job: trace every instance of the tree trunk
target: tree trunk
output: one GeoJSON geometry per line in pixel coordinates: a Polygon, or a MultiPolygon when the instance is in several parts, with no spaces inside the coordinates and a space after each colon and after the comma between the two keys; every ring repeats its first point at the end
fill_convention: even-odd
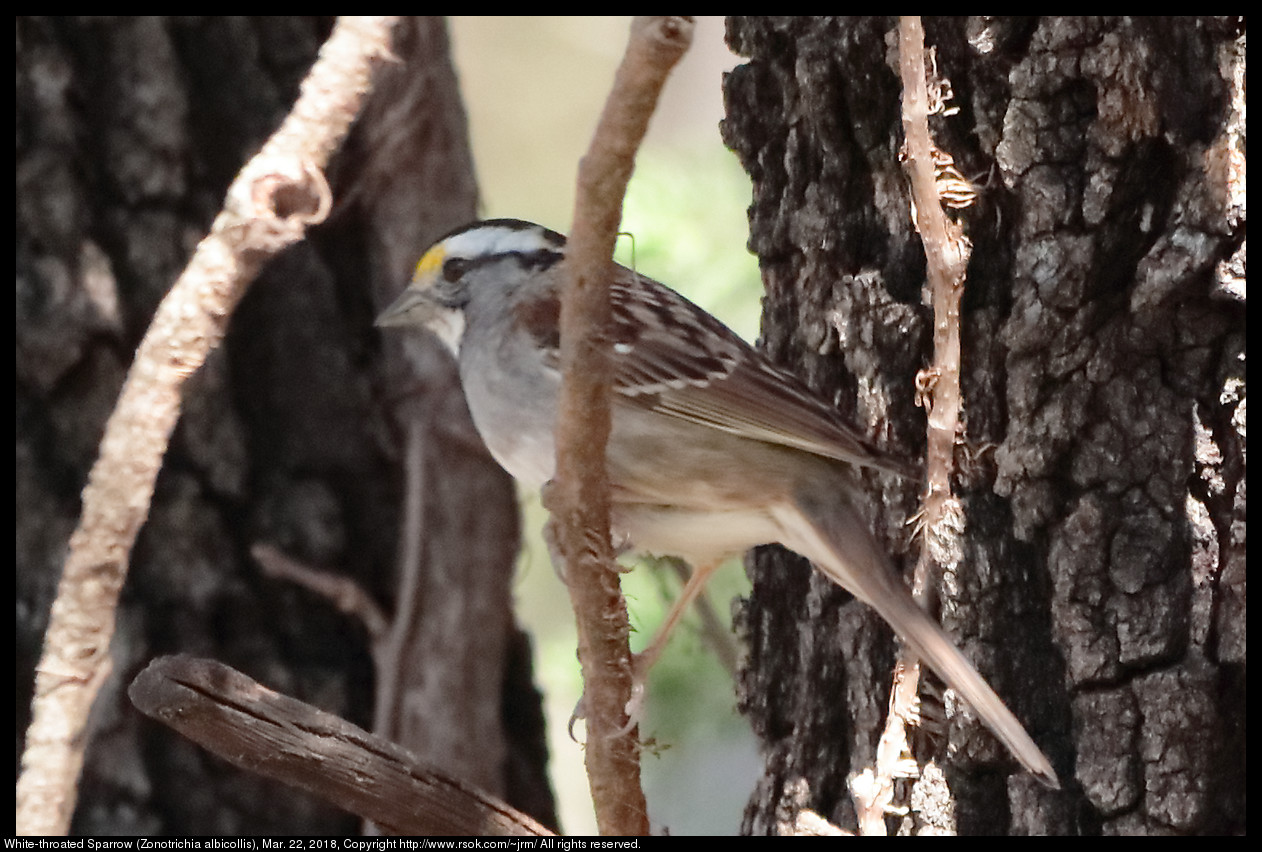
{"type": "MultiPolygon", "coordinates": [[[[396,30],[395,55],[331,173],[336,205],[329,221],[267,268],[239,306],[224,345],[192,379],[122,597],[111,679],[97,703],[73,831],[91,834],[349,833],[358,830],[357,819],[219,763],[130,708],[124,687],[153,656],[177,651],[215,657],[268,685],[370,728],[375,716],[382,731],[449,772],[555,825],[544,769],[542,722],[526,644],[508,608],[518,520],[513,487],[475,438],[451,363],[425,344],[382,344],[370,325],[378,310],[399,292],[420,249],[449,227],[474,218],[476,195],[463,115],[441,20],[410,17],[396,30]],[[396,632],[371,644],[365,626],[307,588],[263,574],[250,549],[268,543],[309,567],[355,581],[395,619],[396,632]],[[420,496],[409,532],[422,536],[417,560],[400,567],[401,514],[408,494],[420,496]]],[[[101,430],[149,317],[220,206],[230,179],[286,112],[332,23],[331,17],[19,17],[17,24],[17,491],[19,743],[29,718],[23,713],[62,559],[101,430]]]]}
{"type": "MultiPolygon", "coordinates": [[[[935,140],[979,191],[975,204],[956,213],[973,244],[962,315],[964,420],[954,487],[965,508],[962,569],[935,582],[941,620],[1055,763],[1063,790],[1045,790],[1021,773],[970,714],[927,723],[916,753],[946,766],[951,798],[944,806],[917,802],[898,830],[968,833],[1231,834],[1245,829],[1243,21],[1226,18],[957,18],[925,20],[939,75],[950,80],[957,114],[930,120],[935,140]]],[[[932,319],[922,299],[925,255],[912,223],[899,154],[901,135],[894,18],[729,18],[728,43],[749,61],[727,77],[724,134],[754,180],[750,246],[759,255],[767,291],[763,336],[768,352],[832,396],[890,450],[922,455],[924,418],[913,402],[916,371],[928,362],[932,319]]],[[[751,648],[740,684],[741,700],[765,751],[765,771],[746,812],[746,833],[775,833],[803,807],[847,828],[856,824],[846,780],[872,762],[889,692],[894,643],[877,616],[789,554],[767,547],[747,562],[754,588],[739,620],[751,648]]],[[[906,522],[918,498],[911,488],[872,496],[882,508],[877,526],[892,555],[913,551],[906,522]]]]}

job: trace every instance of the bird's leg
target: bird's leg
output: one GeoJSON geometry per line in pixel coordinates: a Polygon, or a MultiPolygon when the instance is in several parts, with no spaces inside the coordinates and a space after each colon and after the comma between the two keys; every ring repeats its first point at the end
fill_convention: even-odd
{"type": "Polygon", "coordinates": [[[671,608],[651,643],[641,652],[635,655],[636,677],[638,681],[646,680],[648,672],[661,656],[672,632],[689,606],[695,601],[720,563],[714,562],[694,568],[680,595],[671,608]]]}
{"type": "Polygon", "coordinates": [[[661,656],[672,632],[687,609],[701,593],[709,579],[721,563],[717,560],[694,568],[693,572],[650,644],[633,658],[632,697],[627,709],[632,725],[639,722],[649,671],[661,656]]]}

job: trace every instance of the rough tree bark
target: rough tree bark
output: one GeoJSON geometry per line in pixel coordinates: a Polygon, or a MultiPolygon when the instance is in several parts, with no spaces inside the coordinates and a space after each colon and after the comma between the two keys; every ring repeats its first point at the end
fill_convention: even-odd
{"type": "MultiPolygon", "coordinates": [[[[958,18],[925,19],[927,39],[960,113],[930,122],[938,143],[980,191],[975,205],[959,213],[974,244],[963,307],[965,423],[956,487],[968,517],[962,571],[937,581],[942,621],[1053,759],[1065,789],[1046,792],[1021,775],[979,724],[959,715],[934,725],[919,751],[944,761],[953,797],[947,809],[919,805],[902,830],[941,824],[963,833],[1230,833],[1244,830],[1244,296],[1243,121],[1243,22],[1225,18],[958,18]]],[[[915,455],[923,445],[923,416],[913,405],[915,371],[927,360],[929,314],[922,303],[923,251],[911,223],[900,161],[899,95],[892,18],[781,18],[730,18],[728,41],[747,61],[727,77],[724,134],[754,180],[750,236],[767,284],[763,345],[864,421],[889,449],[915,455]]],[[[739,619],[750,647],[740,686],[741,700],[765,749],[765,771],[746,812],[745,832],[775,833],[802,807],[847,827],[855,824],[846,778],[871,762],[890,687],[891,634],[870,611],[784,553],[767,548],[748,560],[754,589],[739,619]]],[[[909,551],[905,521],[917,496],[907,493],[873,495],[882,507],[878,528],[894,554],[909,551]]]]}
{"type": "MultiPolygon", "coordinates": [[[[389,612],[411,614],[391,649],[389,703],[375,714],[387,733],[427,759],[555,825],[546,779],[538,698],[531,685],[529,651],[508,609],[518,510],[511,483],[476,441],[451,365],[424,344],[393,345],[384,358],[371,320],[400,288],[419,249],[444,230],[474,216],[476,196],[464,122],[441,21],[414,17],[399,26],[394,63],[332,169],[336,209],[325,226],[265,270],[240,306],[224,345],[194,378],[124,587],[111,679],[98,702],[73,831],[93,834],[348,833],[358,824],[318,802],[225,767],[132,710],[122,689],[154,655],[181,652],[213,656],[280,690],[370,728],[374,722],[374,664],[364,626],[309,590],[262,574],[250,547],[267,542],[310,566],[353,578],[389,612]],[[406,489],[424,495],[417,514],[425,537],[405,605],[396,561],[406,489]],[[404,486],[407,441],[422,481],[404,486]],[[439,465],[455,479],[432,476],[439,465]]],[[[18,738],[25,729],[33,669],[82,484],[132,353],[159,299],[216,213],[229,180],[285,113],[333,20],[327,17],[20,17],[17,22],[17,537],[18,738]]]]}

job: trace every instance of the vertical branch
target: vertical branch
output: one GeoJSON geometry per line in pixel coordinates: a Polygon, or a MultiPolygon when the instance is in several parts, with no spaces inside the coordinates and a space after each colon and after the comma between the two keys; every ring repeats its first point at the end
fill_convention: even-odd
{"type": "MultiPolygon", "coordinates": [[[[899,36],[900,69],[904,88],[903,120],[906,165],[911,184],[916,224],[925,248],[934,315],[934,358],[930,372],[931,402],[928,406],[928,493],[925,510],[926,544],[932,547],[936,532],[949,509],[950,493],[949,481],[960,408],[960,347],[959,308],[971,246],[959,225],[947,217],[939,200],[935,153],[928,126],[929,105],[924,57],[924,33],[919,17],[906,15],[900,19],[899,36]]],[[[918,577],[917,586],[924,585],[924,577],[918,577]]]]}
{"type": "Polygon", "coordinates": [[[666,77],[691,42],[692,19],[664,16],[634,18],[627,50],[588,151],[580,163],[574,217],[567,253],[568,282],[561,303],[561,359],[563,378],[556,431],[557,459],[555,481],[547,496],[556,540],[565,561],[567,578],[578,627],[579,657],[584,677],[587,720],[586,762],[599,830],[604,834],[646,834],[649,826],[640,782],[636,730],[628,725],[626,707],[631,691],[629,624],[613,556],[609,532],[609,486],[605,464],[605,449],[611,427],[609,393],[613,373],[603,335],[610,318],[608,286],[622,202],[634,165],[634,159],[666,77]]]}
{"type": "Polygon", "coordinates": [[[147,516],[157,474],[180,411],[182,385],[221,341],[233,310],[265,261],[304,236],[307,227],[325,218],[332,203],[322,169],[345,136],[368,91],[373,68],[388,57],[393,18],[341,18],[302,85],[300,97],[279,129],[239,174],[227,192],[225,207],[158,309],[140,345],[106,429],[83,495],[82,515],[70,543],[37,670],[31,720],[17,786],[16,826],[18,834],[65,834],[74,810],[89,711],[109,670],[109,646],[114,629],[117,602],[137,534],[147,516]]]}
{"type": "MultiPolygon", "coordinates": [[[[904,157],[910,184],[915,225],[924,245],[933,310],[934,350],[932,366],[918,377],[919,395],[928,412],[927,488],[921,520],[924,527],[923,548],[914,573],[912,592],[922,606],[926,605],[932,566],[957,562],[959,529],[962,525],[959,507],[949,490],[960,405],[960,302],[971,247],[960,226],[944,213],[939,191],[939,162],[948,162],[933,145],[927,121],[932,109],[927,85],[923,27],[918,16],[901,16],[899,23],[899,69],[903,87],[904,157]]],[[[904,722],[915,717],[920,664],[905,646],[897,666],[890,702],[891,711],[879,744],[875,772],[854,789],[861,818],[866,817],[868,826],[881,827],[884,808],[893,798],[893,778],[905,773],[900,761],[909,753],[904,722]]]]}

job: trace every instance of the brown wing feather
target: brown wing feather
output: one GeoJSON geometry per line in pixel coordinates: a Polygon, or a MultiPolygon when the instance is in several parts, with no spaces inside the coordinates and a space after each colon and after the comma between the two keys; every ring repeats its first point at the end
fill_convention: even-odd
{"type": "Polygon", "coordinates": [[[616,391],[634,402],[658,412],[750,438],[788,446],[837,460],[909,476],[915,475],[911,466],[878,450],[790,372],[778,368],[719,321],[664,285],[619,266],[611,291],[616,391]]]}

